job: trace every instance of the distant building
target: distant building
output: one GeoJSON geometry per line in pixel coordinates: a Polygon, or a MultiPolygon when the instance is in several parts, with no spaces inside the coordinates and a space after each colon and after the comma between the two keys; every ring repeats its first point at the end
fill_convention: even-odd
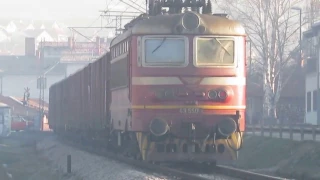
{"type": "Polygon", "coordinates": [[[37,21],[26,22],[21,20],[0,20],[0,55],[24,55],[24,37],[32,37],[36,39],[37,44],[42,40],[56,42],[67,41],[68,33],[69,31],[62,26],[57,22],[37,21]]]}
{"type": "Polygon", "coordinates": [[[18,29],[16,25],[12,20],[10,23],[9,21],[9,23],[6,27],[6,31],[11,34],[16,32],[18,29]]]}
{"type": "Polygon", "coordinates": [[[306,82],[305,86],[306,90],[305,93],[306,97],[305,101],[306,103],[305,110],[306,114],[305,118],[307,123],[315,125],[320,125],[320,91],[319,93],[320,81],[319,75],[320,69],[320,59],[319,55],[320,49],[319,51],[320,39],[320,22],[313,24],[309,30],[303,33],[304,39],[304,47],[303,45],[304,52],[305,68],[306,78],[306,82]]]}
{"type": "Polygon", "coordinates": [[[28,30],[24,31],[25,37],[30,37],[35,38],[36,42],[36,44],[38,44],[42,41],[47,41],[51,42],[55,41],[55,40],[52,35],[45,30],[40,29],[40,30],[38,29],[36,30],[28,30]]]}
{"type": "Polygon", "coordinates": [[[99,57],[109,48],[110,39],[97,38],[95,42],[75,42],[69,37],[69,41],[59,42],[50,42],[44,41],[40,42],[40,47],[36,43],[36,39],[31,36],[25,39],[25,55],[21,56],[9,55],[0,55],[0,68],[3,72],[2,83],[2,91],[4,96],[8,96],[23,97],[24,88],[30,88],[30,98],[40,98],[39,89],[37,89],[37,78],[47,71],[46,76],[47,82],[44,94],[44,98],[48,103],[49,97],[49,87],[53,84],[74,73],[99,57]]]}
{"type": "MultiPolygon", "coordinates": [[[[39,89],[37,89],[37,78],[40,74],[40,63],[36,56],[31,57],[25,56],[0,56],[0,69],[4,71],[2,81],[2,91],[4,96],[10,96],[23,97],[24,92],[24,88],[30,87],[30,98],[39,98],[39,89]]],[[[60,64],[51,71],[46,75],[47,79],[47,89],[53,84],[58,81],[65,77],[65,65],[60,64]]],[[[45,100],[49,101],[48,100],[49,94],[47,90],[45,92],[45,100]]]]}
{"type": "Polygon", "coordinates": [[[7,32],[4,28],[0,27],[0,44],[2,42],[6,42],[8,40],[9,36],[7,32]]]}
{"type": "MultiPolygon", "coordinates": [[[[304,96],[305,88],[303,85],[305,84],[304,74],[301,68],[297,68],[290,76],[290,77],[286,84],[284,84],[277,106],[277,117],[280,123],[287,124],[291,124],[304,123],[304,119],[305,95],[304,96]]],[[[263,90],[262,83],[255,83],[249,80],[247,82],[247,122],[254,124],[262,122],[263,106],[263,98],[264,94],[263,90]]],[[[265,124],[272,123],[276,123],[274,122],[264,122],[265,124]]]]}
{"type": "Polygon", "coordinates": [[[0,136],[3,137],[9,136],[11,132],[11,106],[10,108],[7,104],[0,102],[0,136]]]}

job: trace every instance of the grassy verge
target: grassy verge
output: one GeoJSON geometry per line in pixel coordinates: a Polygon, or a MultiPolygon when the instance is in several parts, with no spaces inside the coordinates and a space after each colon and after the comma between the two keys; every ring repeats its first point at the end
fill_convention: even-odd
{"type": "Polygon", "coordinates": [[[302,142],[283,139],[273,138],[254,136],[246,136],[244,140],[244,144],[243,149],[240,150],[239,154],[239,158],[235,165],[235,166],[250,170],[254,169],[258,170],[265,169],[273,169],[273,173],[277,175],[284,176],[289,178],[306,179],[320,179],[320,144],[312,141],[302,141],[302,142]]]}

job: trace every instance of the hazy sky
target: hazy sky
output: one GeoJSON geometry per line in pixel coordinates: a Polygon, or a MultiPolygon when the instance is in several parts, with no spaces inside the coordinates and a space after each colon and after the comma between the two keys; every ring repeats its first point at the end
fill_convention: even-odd
{"type": "MultiPolygon", "coordinates": [[[[119,8],[126,8],[126,5],[122,3],[119,3],[119,0],[0,0],[0,18],[38,19],[41,20],[55,20],[67,18],[67,19],[74,18],[84,17],[89,18],[95,18],[99,16],[99,10],[104,10],[109,4],[109,8],[114,8],[115,4],[119,8]]],[[[130,2],[130,0],[127,1],[130,2]]]]}

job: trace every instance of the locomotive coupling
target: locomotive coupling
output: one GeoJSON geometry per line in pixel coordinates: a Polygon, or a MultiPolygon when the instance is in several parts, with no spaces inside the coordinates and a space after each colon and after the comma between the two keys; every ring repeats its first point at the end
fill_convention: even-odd
{"type": "Polygon", "coordinates": [[[232,134],[237,130],[237,125],[234,119],[230,117],[226,117],[224,118],[218,123],[217,127],[218,133],[226,137],[228,137],[232,134]]]}
{"type": "Polygon", "coordinates": [[[165,120],[158,118],[154,118],[151,122],[149,128],[150,128],[150,132],[154,135],[160,137],[158,136],[162,136],[166,134],[169,130],[170,129],[168,124],[165,120]]]}

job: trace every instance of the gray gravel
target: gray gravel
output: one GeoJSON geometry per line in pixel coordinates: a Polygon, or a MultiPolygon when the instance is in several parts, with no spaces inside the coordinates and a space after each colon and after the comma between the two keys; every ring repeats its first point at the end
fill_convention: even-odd
{"type": "MultiPolygon", "coordinates": [[[[71,180],[76,179],[89,180],[154,180],[169,180],[174,178],[161,175],[155,173],[145,172],[139,169],[135,169],[135,168],[123,163],[104,157],[99,156],[82,151],[66,145],[61,143],[53,136],[42,141],[37,144],[37,148],[39,152],[44,158],[49,160],[57,170],[57,171],[66,173],[67,169],[67,156],[71,154],[72,160],[72,175],[66,179],[71,180]]],[[[210,175],[200,175],[208,178],[216,180],[233,180],[232,178],[210,175]]]]}
{"type": "Polygon", "coordinates": [[[151,180],[165,180],[170,178],[161,175],[155,174],[148,174],[144,172],[135,169],[127,165],[107,158],[91,154],[60,143],[54,138],[47,138],[46,140],[38,143],[37,148],[41,153],[41,155],[48,159],[61,171],[66,172],[67,168],[67,156],[71,154],[72,160],[72,174],[82,179],[89,180],[136,180],[140,179],[151,180]]]}
{"type": "Polygon", "coordinates": [[[198,174],[199,176],[207,178],[213,180],[241,180],[237,178],[225,177],[227,176],[218,175],[204,174],[198,174]]]}

